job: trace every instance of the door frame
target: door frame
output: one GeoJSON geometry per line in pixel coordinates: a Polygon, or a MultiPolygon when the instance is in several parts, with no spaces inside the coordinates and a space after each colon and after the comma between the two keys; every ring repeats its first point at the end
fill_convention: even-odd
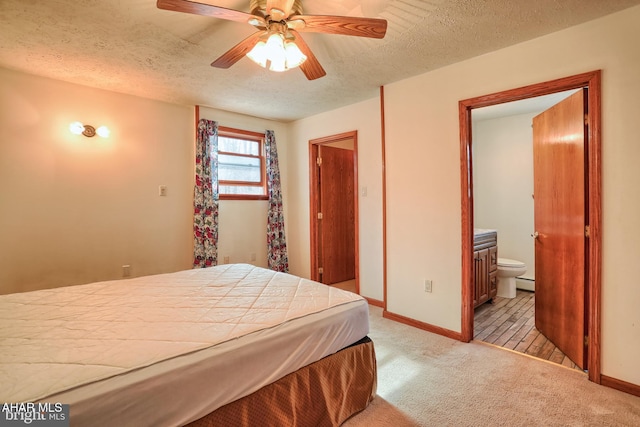
{"type": "Polygon", "coordinates": [[[477,108],[535,97],[568,90],[588,87],[587,103],[588,107],[588,140],[585,147],[587,158],[586,195],[587,199],[586,216],[589,220],[589,237],[587,241],[588,250],[585,257],[586,293],[587,301],[586,314],[588,342],[588,376],[591,381],[601,384],[601,187],[601,70],[585,73],[459,101],[460,145],[461,189],[461,248],[462,285],[461,340],[467,342],[473,340],[474,320],[472,270],[473,234],[472,135],[471,110],[477,108]]]}
{"type": "Polygon", "coordinates": [[[316,169],[317,165],[316,160],[319,146],[324,145],[328,145],[346,140],[353,140],[354,187],[354,208],[355,268],[356,293],[360,294],[359,273],[359,230],[358,183],[358,155],[357,132],[356,130],[310,140],[309,143],[309,181],[310,185],[309,196],[310,208],[309,212],[310,236],[310,276],[311,280],[319,281],[318,264],[318,244],[317,209],[319,195],[317,189],[318,186],[316,169]]]}

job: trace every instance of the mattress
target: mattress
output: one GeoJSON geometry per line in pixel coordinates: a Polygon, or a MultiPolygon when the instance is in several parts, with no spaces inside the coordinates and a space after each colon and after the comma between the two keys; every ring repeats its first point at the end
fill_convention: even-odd
{"type": "Polygon", "coordinates": [[[45,401],[71,404],[71,425],[180,425],[197,419],[228,403],[245,396],[364,337],[368,332],[368,305],[361,296],[297,277],[245,264],[233,264],[152,276],[8,295],[0,297],[0,401],[5,402],[45,401]]]}

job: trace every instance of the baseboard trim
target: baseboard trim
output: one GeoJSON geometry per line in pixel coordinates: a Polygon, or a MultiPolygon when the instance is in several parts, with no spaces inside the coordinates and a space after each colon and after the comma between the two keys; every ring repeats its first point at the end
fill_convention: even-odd
{"type": "Polygon", "coordinates": [[[382,308],[384,308],[384,303],[383,301],[367,297],[364,297],[368,302],[370,305],[382,308]]]}
{"type": "Polygon", "coordinates": [[[604,375],[601,375],[601,385],[605,386],[634,395],[640,397],[640,385],[637,385],[604,375]]]}
{"type": "Polygon", "coordinates": [[[460,341],[462,340],[462,336],[460,332],[457,332],[444,328],[426,323],[384,310],[383,313],[383,317],[392,320],[411,326],[433,333],[453,339],[460,341]]]}

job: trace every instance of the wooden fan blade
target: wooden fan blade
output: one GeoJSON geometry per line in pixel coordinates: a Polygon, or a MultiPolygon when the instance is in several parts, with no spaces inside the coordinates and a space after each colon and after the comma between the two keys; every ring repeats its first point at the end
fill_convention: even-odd
{"type": "Polygon", "coordinates": [[[300,68],[307,78],[309,80],[314,80],[322,77],[326,75],[326,72],[321,65],[318,60],[309,47],[299,34],[294,29],[289,31],[295,36],[295,42],[298,47],[307,58],[305,62],[300,65],[300,68]]]}
{"type": "Polygon", "coordinates": [[[290,14],[295,0],[267,0],[266,7],[266,11],[267,15],[271,15],[277,21],[287,18],[290,14]],[[273,13],[270,9],[275,9],[282,12],[282,14],[278,13],[273,13]]]}
{"type": "Polygon", "coordinates": [[[213,17],[228,20],[245,23],[247,23],[255,15],[235,10],[187,0],[157,0],[157,7],[160,9],[213,17]]]}
{"type": "Polygon", "coordinates": [[[227,69],[244,57],[258,42],[260,38],[265,32],[260,31],[251,35],[233,47],[213,62],[211,66],[218,68],[222,68],[227,69]]]}
{"type": "Polygon", "coordinates": [[[387,21],[383,19],[353,17],[337,16],[305,15],[294,15],[290,21],[292,27],[299,31],[344,35],[374,38],[382,38],[386,35],[387,21]],[[306,25],[296,25],[297,20],[303,20],[306,25]]]}

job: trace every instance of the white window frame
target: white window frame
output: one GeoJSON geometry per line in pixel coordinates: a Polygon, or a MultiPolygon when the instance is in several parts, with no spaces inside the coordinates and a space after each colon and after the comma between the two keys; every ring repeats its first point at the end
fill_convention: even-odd
{"type": "Polygon", "coordinates": [[[227,194],[219,193],[219,200],[267,200],[266,175],[265,135],[257,132],[243,130],[222,126],[218,126],[218,137],[234,138],[244,140],[256,141],[259,145],[258,155],[249,155],[232,152],[225,152],[218,150],[218,154],[256,158],[260,159],[260,182],[251,182],[231,180],[219,180],[219,186],[256,187],[261,189],[260,194],[237,193],[233,194],[227,194]]]}

